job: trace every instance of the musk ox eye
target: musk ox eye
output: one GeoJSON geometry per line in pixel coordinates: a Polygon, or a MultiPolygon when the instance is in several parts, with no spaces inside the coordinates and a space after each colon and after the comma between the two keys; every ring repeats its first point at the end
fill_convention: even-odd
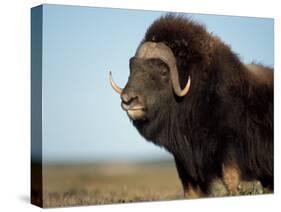
{"type": "Polygon", "coordinates": [[[158,58],[150,58],[152,59],[148,59],[147,62],[148,63],[154,66],[161,66],[165,65],[165,62],[158,58]]]}
{"type": "Polygon", "coordinates": [[[161,67],[159,70],[159,71],[162,77],[163,76],[167,76],[169,71],[168,72],[168,68],[164,67],[161,67]]]}
{"type": "Polygon", "coordinates": [[[152,58],[154,59],[149,59],[148,61],[149,63],[152,67],[152,69],[157,70],[161,76],[166,76],[168,74],[169,70],[169,69],[166,63],[160,59],[156,58],[152,58]]]}

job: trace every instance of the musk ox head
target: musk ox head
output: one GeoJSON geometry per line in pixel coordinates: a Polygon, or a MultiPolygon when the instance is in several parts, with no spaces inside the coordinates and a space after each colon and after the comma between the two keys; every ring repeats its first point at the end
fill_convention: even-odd
{"type": "Polygon", "coordinates": [[[171,100],[171,96],[183,97],[188,93],[191,83],[190,76],[183,90],[180,86],[177,67],[176,63],[176,59],[171,49],[163,43],[145,42],[138,49],[134,57],[130,58],[130,74],[129,79],[125,87],[122,89],[112,80],[111,71],[109,76],[111,85],[114,90],[121,95],[121,99],[122,101],[121,106],[127,113],[130,118],[135,121],[138,120],[149,120],[154,118],[161,106],[161,104],[169,104],[168,100],[171,100]]]}

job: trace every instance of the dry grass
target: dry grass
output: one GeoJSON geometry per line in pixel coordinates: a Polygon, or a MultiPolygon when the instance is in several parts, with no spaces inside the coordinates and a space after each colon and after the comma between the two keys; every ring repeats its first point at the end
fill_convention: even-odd
{"type": "MultiPolygon", "coordinates": [[[[103,164],[81,165],[51,165],[43,167],[43,207],[56,207],[82,205],[107,204],[117,203],[150,201],[171,200],[179,199],[183,198],[181,185],[177,175],[175,167],[173,163],[149,163],[145,164],[103,164]]],[[[240,187],[240,194],[256,194],[265,193],[265,190],[256,182],[242,184],[240,187]]],[[[228,194],[218,182],[213,188],[213,196],[223,196],[228,194]]]]}
{"type": "Polygon", "coordinates": [[[56,166],[48,166],[44,167],[43,200],[44,207],[54,207],[65,206],[82,205],[103,204],[146,201],[179,199],[182,196],[181,185],[178,179],[176,171],[173,165],[169,164],[154,165],[154,164],[129,165],[125,164],[112,165],[108,164],[107,165],[102,165],[56,166]]]}

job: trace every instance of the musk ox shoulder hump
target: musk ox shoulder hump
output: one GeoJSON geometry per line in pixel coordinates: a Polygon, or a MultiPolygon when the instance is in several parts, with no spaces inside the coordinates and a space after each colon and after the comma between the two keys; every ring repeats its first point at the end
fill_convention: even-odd
{"type": "Polygon", "coordinates": [[[273,85],[273,69],[261,65],[255,64],[247,64],[246,67],[247,68],[250,80],[251,80],[259,85],[267,85],[268,87],[272,87],[273,85]]]}

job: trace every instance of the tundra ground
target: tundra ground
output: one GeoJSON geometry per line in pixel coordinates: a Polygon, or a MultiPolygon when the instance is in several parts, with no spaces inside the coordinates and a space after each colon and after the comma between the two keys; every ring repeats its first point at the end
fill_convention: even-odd
{"type": "MultiPolygon", "coordinates": [[[[152,201],[172,200],[183,199],[183,194],[180,182],[173,162],[155,162],[151,163],[129,164],[124,163],[112,164],[55,165],[48,165],[43,167],[43,207],[56,207],[82,205],[107,204],[152,201]]],[[[257,194],[268,193],[258,182],[243,183],[239,188],[241,195],[246,194],[257,194]]],[[[213,196],[223,196],[227,195],[224,187],[218,182],[213,188],[213,196]]]]}

